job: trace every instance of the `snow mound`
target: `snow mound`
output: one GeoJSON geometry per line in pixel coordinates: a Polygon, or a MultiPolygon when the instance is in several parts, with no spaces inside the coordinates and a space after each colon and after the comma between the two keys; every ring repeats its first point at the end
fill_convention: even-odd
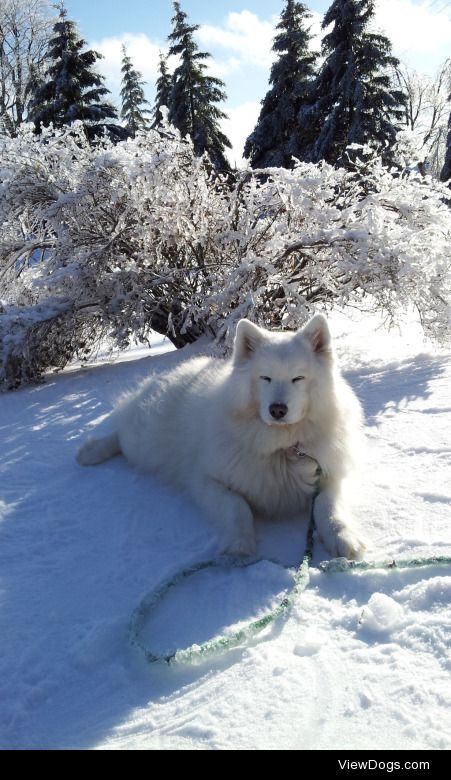
{"type": "Polygon", "coordinates": [[[360,624],[361,628],[376,634],[386,634],[388,635],[401,627],[405,619],[403,607],[392,598],[383,593],[374,593],[369,600],[367,605],[364,607],[360,624]]]}

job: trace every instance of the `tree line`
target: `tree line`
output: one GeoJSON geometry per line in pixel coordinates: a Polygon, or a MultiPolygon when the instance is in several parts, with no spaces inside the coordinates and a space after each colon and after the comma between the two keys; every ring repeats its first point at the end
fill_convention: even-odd
{"type": "MultiPolygon", "coordinates": [[[[374,0],[334,0],[324,17],[321,56],[312,50],[309,9],[301,2],[285,0],[272,47],[276,57],[256,125],[245,144],[244,154],[253,168],[293,167],[295,160],[347,165],[354,148],[368,145],[379,153],[386,164],[393,164],[393,150],[398,131],[406,127],[417,133],[417,154],[423,167],[428,159],[433,172],[446,181],[451,177],[451,120],[446,133],[444,114],[449,112],[450,62],[446,62],[433,85],[400,64],[392,53],[389,39],[372,31],[374,0]]],[[[108,99],[109,92],[95,66],[102,55],[87,48],[62,1],[58,5],[58,19],[51,20],[48,0],[5,0],[0,11],[0,131],[13,136],[22,122],[33,121],[37,131],[46,126],[60,127],[81,119],[90,138],[106,133],[116,141],[135,136],[138,131],[161,126],[165,106],[170,123],[185,137],[190,135],[197,155],[208,154],[215,170],[228,171],[226,151],[231,145],[220,125],[226,116],[219,106],[226,98],[224,82],[208,73],[209,52],[200,51],[194,36],[200,25],[191,24],[179,1],[175,3],[167,55],[161,54],[153,109],[145,98],[144,83],[123,46],[120,124],[118,111],[108,99]],[[174,56],[178,64],[171,74],[168,62],[174,56]]]]}
{"type": "MultiPolygon", "coordinates": [[[[347,165],[355,149],[368,145],[389,165],[393,164],[393,151],[398,131],[404,127],[417,131],[422,120],[423,138],[418,132],[420,165],[429,160],[434,173],[440,174],[443,181],[451,177],[451,120],[446,134],[444,118],[446,90],[450,90],[450,63],[445,63],[434,86],[425,84],[393,56],[389,39],[373,30],[375,0],[334,0],[324,17],[321,55],[312,50],[309,8],[295,0],[285,0],[272,48],[276,56],[270,75],[268,92],[262,101],[259,118],[245,145],[244,154],[253,168],[293,167],[296,160],[316,163],[323,160],[334,165],[347,165]]],[[[200,51],[194,36],[200,25],[191,24],[179,1],[175,3],[167,55],[161,54],[153,109],[145,98],[144,83],[123,46],[121,104],[120,115],[108,98],[109,92],[95,66],[102,55],[87,48],[62,1],[58,5],[58,19],[50,20],[48,0],[4,0],[0,14],[0,131],[13,135],[24,121],[34,122],[37,132],[51,124],[57,128],[81,119],[90,139],[104,133],[117,140],[135,136],[138,131],[160,127],[166,107],[169,121],[184,137],[190,135],[197,156],[207,153],[216,171],[229,170],[226,151],[232,145],[220,127],[226,115],[219,106],[226,98],[224,82],[208,73],[209,52],[200,51]],[[168,58],[176,57],[177,66],[170,73],[168,58]]]]}
{"type": "Polygon", "coordinates": [[[292,0],[285,0],[274,43],[275,61],[258,121],[245,146],[252,169],[231,172],[226,163],[227,138],[221,132],[224,83],[208,74],[208,54],[197,47],[194,26],[176,1],[169,42],[173,60],[161,55],[155,104],[147,104],[142,77],[123,50],[121,122],[96,65],[101,55],[87,48],[62,4],[57,18],[38,25],[47,0],[4,0],[0,8],[0,35],[5,35],[4,13],[34,8],[35,16],[14,17],[13,35],[0,51],[0,161],[0,389],[16,388],[76,359],[85,360],[104,344],[126,348],[133,340],[144,341],[155,331],[167,335],[178,348],[205,335],[215,340],[217,350],[227,350],[238,319],[247,315],[265,327],[296,328],[314,309],[349,305],[382,311],[394,322],[404,306],[415,306],[426,334],[442,341],[449,337],[451,211],[448,187],[433,177],[424,178],[420,165],[410,166],[409,132],[401,145],[396,127],[403,124],[421,139],[424,154],[431,157],[438,128],[444,130],[447,117],[447,68],[442,68],[439,88],[424,85],[392,56],[388,40],[370,30],[369,0],[333,2],[324,20],[323,62],[311,51],[308,8],[292,0]]]}

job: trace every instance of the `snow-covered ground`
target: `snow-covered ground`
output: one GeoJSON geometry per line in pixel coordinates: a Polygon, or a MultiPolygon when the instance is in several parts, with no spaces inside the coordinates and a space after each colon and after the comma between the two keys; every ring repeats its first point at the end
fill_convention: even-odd
{"type": "MultiPolygon", "coordinates": [[[[144,594],[177,570],[210,557],[216,547],[213,533],[187,500],[132,470],[120,457],[92,470],[78,467],[73,456],[83,433],[108,413],[115,398],[156,366],[162,371],[184,356],[172,351],[50,375],[45,385],[0,396],[0,748],[313,749],[451,748],[451,567],[327,575],[313,568],[310,585],[287,618],[275,624],[259,640],[195,667],[148,666],[128,642],[128,619],[144,594]]],[[[451,554],[451,355],[433,350],[411,326],[403,334],[378,329],[374,318],[351,321],[336,315],[331,320],[342,365],[365,408],[369,449],[362,473],[362,490],[356,498],[358,517],[371,542],[368,558],[409,557],[415,554],[451,554]]],[[[167,599],[145,630],[156,650],[198,641],[277,602],[290,574],[265,560],[247,570],[227,572],[205,571],[167,599]]],[[[261,553],[292,565],[302,553],[305,529],[285,523],[259,528],[261,553]]],[[[327,556],[319,543],[315,544],[315,563],[327,556]]]]}

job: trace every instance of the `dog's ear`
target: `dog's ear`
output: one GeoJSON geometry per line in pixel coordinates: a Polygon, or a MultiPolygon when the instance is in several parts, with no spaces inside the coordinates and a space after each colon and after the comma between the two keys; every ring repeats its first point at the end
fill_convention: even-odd
{"type": "Polygon", "coordinates": [[[234,343],[233,354],[233,359],[234,363],[241,363],[250,359],[262,343],[264,337],[261,329],[247,319],[241,319],[237,325],[234,343]]]}
{"type": "Polygon", "coordinates": [[[300,332],[303,338],[309,341],[315,354],[329,356],[332,354],[331,343],[331,336],[326,318],[320,314],[314,316],[300,332]]]}

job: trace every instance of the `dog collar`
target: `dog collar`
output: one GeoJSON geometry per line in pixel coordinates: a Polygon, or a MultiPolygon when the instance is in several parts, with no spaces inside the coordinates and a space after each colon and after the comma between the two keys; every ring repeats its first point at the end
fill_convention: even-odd
{"type": "Polygon", "coordinates": [[[281,450],[289,460],[298,460],[303,458],[307,458],[314,461],[317,465],[317,475],[318,479],[322,474],[322,469],[319,463],[316,458],[305,451],[300,443],[296,443],[288,448],[281,450]]]}
{"type": "Polygon", "coordinates": [[[283,450],[282,451],[290,458],[312,457],[302,449],[302,446],[298,443],[297,443],[283,450]]]}

